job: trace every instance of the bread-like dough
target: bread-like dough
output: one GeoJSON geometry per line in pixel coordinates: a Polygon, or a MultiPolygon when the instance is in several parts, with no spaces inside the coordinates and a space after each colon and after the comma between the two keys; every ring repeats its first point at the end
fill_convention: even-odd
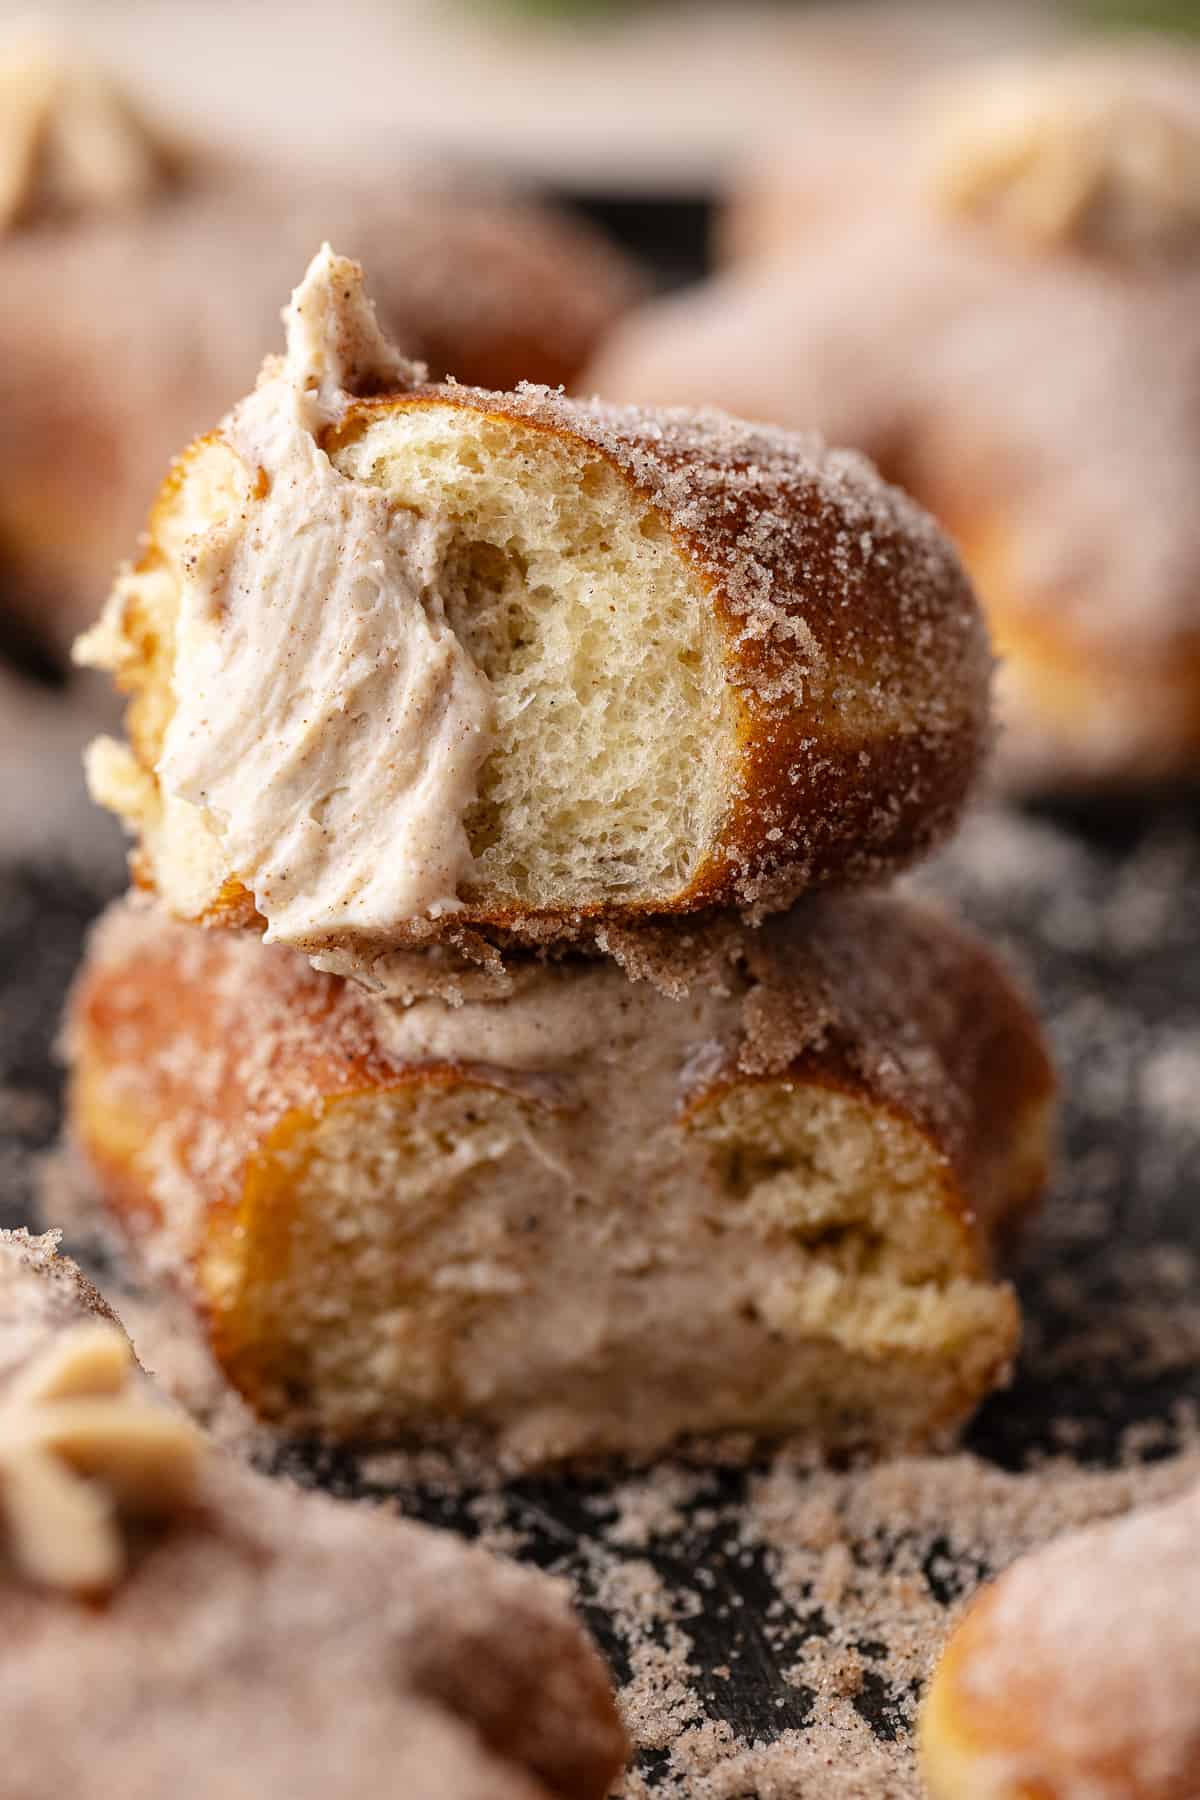
{"type": "Polygon", "coordinates": [[[73,1007],[71,1119],[113,1214],[150,1265],[192,1292],[223,1368],[258,1412],[287,1430],[350,1437],[483,1432],[513,1464],[597,1451],[653,1452],[687,1435],[797,1432],[822,1445],[909,1445],[955,1424],[1005,1371],[1017,1337],[1016,1301],[992,1271],[996,1241],[1038,1194],[1044,1177],[1051,1080],[1034,1021],[992,959],[948,921],[905,900],[838,897],[748,930],[731,921],[613,938],[625,964],[578,957],[510,966],[505,994],[448,1005],[414,958],[410,1004],[387,1003],[243,932],[197,931],[141,900],[112,911],[95,936],[73,1007]]]}
{"type": "MultiPolygon", "coordinates": [[[[428,1800],[602,1800],[621,1764],[625,1744],[603,1665],[552,1582],[442,1533],[370,1509],[300,1492],[239,1468],[214,1448],[204,1449],[192,1493],[141,1540],[100,1608],[35,1582],[19,1564],[0,1564],[5,1633],[0,1650],[0,1722],[5,1730],[5,1791],[24,1800],[160,1800],[169,1793],[183,1800],[255,1800],[285,1794],[298,1800],[387,1792],[428,1800]]],[[[51,1355],[87,1333],[123,1335],[110,1310],[49,1237],[0,1232],[0,1414],[51,1355]]],[[[150,1409],[182,1431],[191,1429],[165,1405],[150,1409]]],[[[131,1461],[122,1470],[134,1498],[140,1473],[131,1461]]]]}

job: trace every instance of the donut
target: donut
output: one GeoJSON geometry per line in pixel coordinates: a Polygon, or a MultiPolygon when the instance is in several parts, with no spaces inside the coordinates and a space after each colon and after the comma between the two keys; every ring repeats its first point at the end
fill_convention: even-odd
{"type": "Polygon", "coordinates": [[[594,408],[529,385],[507,394],[425,382],[383,339],[356,266],[325,247],[292,297],[286,358],[268,363],[257,392],[175,466],[151,519],[147,551],[76,652],[131,691],[127,748],[105,740],[91,755],[92,791],[138,834],[137,871],[182,918],[237,920],[311,953],[350,952],[371,963],[415,939],[470,929],[569,934],[589,919],[684,913],[724,905],[777,910],[812,886],[875,879],[922,854],[957,820],[987,739],[990,654],[973,595],[933,525],[857,459],[715,415],[647,415],[594,408]]]}
{"type": "Polygon", "coordinates": [[[431,1800],[602,1800],[622,1764],[625,1748],[605,1669],[553,1583],[443,1533],[383,1513],[295,1490],[240,1468],[148,1389],[115,1316],[48,1236],[0,1233],[0,1470],[0,1588],[6,1628],[0,1652],[0,1719],[6,1723],[5,1791],[23,1799],[158,1800],[167,1792],[188,1800],[247,1800],[284,1793],[302,1800],[386,1790],[431,1800]],[[79,1555],[80,1528],[114,1483],[157,1502],[153,1527],[130,1533],[127,1558],[107,1585],[102,1605],[89,1604],[47,1572],[79,1555]],[[29,1511],[13,1471],[34,1444],[61,1459],[58,1501],[29,1511]],[[160,1421],[157,1464],[148,1459],[146,1419],[160,1421]],[[136,1393],[119,1395],[111,1381],[132,1371],[136,1393]],[[163,1483],[171,1445],[175,1488],[163,1483]],[[41,1564],[28,1560],[34,1540],[42,1546],[41,1564]]]}
{"type": "Polygon", "coordinates": [[[948,1432],[1006,1372],[1018,1336],[1015,1297],[993,1271],[998,1245],[1038,1196],[1045,1176],[1052,1080],[1036,1025],[1010,980],[983,949],[940,914],[901,897],[816,897],[752,930],[729,916],[703,930],[665,925],[613,935],[611,959],[571,954],[510,965],[502,993],[443,993],[433,951],[411,957],[406,1002],[374,998],[357,982],[315,971],[304,956],[238,931],[198,931],[136,894],[97,927],[74,998],[70,1023],[72,1136],[96,1174],[104,1208],[142,1263],[190,1294],[221,1368],[258,1414],[288,1435],[353,1440],[454,1437],[518,1467],[595,1454],[650,1455],[675,1442],[734,1432],[799,1436],[825,1448],[907,1446],[948,1432]]]}
{"type": "Polygon", "coordinates": [[[1193,1488],[1180,1497],[1068,1535],[1021,1559],[976,1598],[949,1640],[927,1693],[921,1724],[922,1763],[932,1800],[1188,1800],[1195,1794],[1200,1755],[1200,1490],[1193,1488]]]}
{"type": "Polygon", "coordinates": [[[606,328],[642,294],[642,279],[630,260],[581,219],[527,197],[475,187],[434,168],[373,168],[359,176],[299,167],[290,171],[240,164],[203,150],[179,151],[165,169],[158,137],[121,138],[117,166],[141,170],[119,207],[83,193],[72,207],[39,191],[6,211],[4,172],[18,113],[0,116],[0,593],[61,652],[95,614],[119,560],[130,552],[171,455],[225,411],[252,382],[294,272],[325,235],[371,258],[376,298],[389,333],[436,375],[504,389],[523,379],[572,384],[606,328]]]}
{"type": "Polygon", "coordinates": [[[1185,50],[1131,47],[961,75],[952,92],[925,92],[907,114],[863,130],[854,167],[819,151],[791,173],[801,192],[790,209],[779,196],[730,233],[756,250],[703,287],[636,313],[603,345],[584,382],[613,401],[720,405],[788,427],[814,427],[862,449],[934,514],[957,542],[988,617],[1000,659],[998,776],[1014,789],[1104,789],[1192,777],[1200,764],[1200,528],[1191,499],[1200,476],[1200,59],[1185,50]],[[861,179],[862,164],[874,159],[876,179],[861,179]]]}

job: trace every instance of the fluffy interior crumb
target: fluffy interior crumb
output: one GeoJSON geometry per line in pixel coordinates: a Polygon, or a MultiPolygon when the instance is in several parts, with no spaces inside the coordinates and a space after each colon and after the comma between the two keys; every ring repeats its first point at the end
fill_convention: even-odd
{"type": "Polygon", "coordinates": [[[707,601],[684,569],[658,512],[635,501],[617,473],[594,451],[569,449],[535,428],[442,405],[424,405],[381,416],[334,455],[342,471],[385,488],[394,506],[441,514],[449,528],[437,585],[450,624],[496,691],[496,737],[467,826],[476,863],[471,892],[535,903],[633,894],[668,895],[690,879],[713,836],[729,788],[712,748],[733,738],[721,729],[725,695],[707,601]]]}
{"type": "Polygon", "coordinates": [[[943,1214],[941,1162],[911,1127],[838,1092],[800,1083],[767,1082],[703,1106],[687,1126],[671,1115],[641,1121],[636,1148],[577,1109],[459,1079],[448,1088],[430,1080],[288,1116],[251,1166],[244,1201],[211,1243],[201,1271],[228,1366],[265,1412],[353,1437],[462,1418],[495,1430],[515,1462],[610,1448],[649,1452],[683,1435],[734,1429],[806,1432],[832,1443],[905,1443],[960,1415],[1008,1358],[1015,1320],[1008,1291],[981,1279],[962,1229],[943,1214]]]}

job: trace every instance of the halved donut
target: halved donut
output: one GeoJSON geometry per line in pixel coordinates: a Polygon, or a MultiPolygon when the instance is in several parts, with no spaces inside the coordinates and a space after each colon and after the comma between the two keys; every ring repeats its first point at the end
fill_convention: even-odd
{"type": "Polygon", "coordinates": [[[288,355],[221,429],[178,463],[151,520],[148,550],[80,651],[132,690],[129,751],[106,745],[93,760],[94,790],[140,833],[141,871],[181,917],[255,919],[275,938],[308,950],[346,949],[369,958],[450,927],[570,930],[588,917],[686,912],[719,904],[776,909],[814,885],[876,878],[918,856],[956,820],[985,746],[990,658],[978,610],[952,553],[928,520],[856,458],[714,414],[616,412],[525,387],[510,395],[420,383],[380,338],[354,266],[324,253],[292,300],[288,355]]]}

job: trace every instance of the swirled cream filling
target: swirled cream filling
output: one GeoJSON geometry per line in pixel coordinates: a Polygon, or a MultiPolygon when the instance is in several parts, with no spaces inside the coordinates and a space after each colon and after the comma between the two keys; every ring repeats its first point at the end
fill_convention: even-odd
{"type": "Polygon", "coordinates": [[[412,384],[413,371],[384,338],[362,289],[361,270],[324,247],[285,309],[286,355],[266,363],[257,389],[226,419],[220,435],[241,462],[242,498],[186,544],[176,637],[173,711],[156,772],[164,800],[197,808],[220,847],[222,862],[251,892],[271,938],[308,949],[458,906],[456,890],[473,862],[462,818],[476,796],[479,771],[492,743],[491,686],[446,622],[436,582],[446,524],[390,507],[384,494],[337,471],[319,441],[356,395],[412,384]]]}

